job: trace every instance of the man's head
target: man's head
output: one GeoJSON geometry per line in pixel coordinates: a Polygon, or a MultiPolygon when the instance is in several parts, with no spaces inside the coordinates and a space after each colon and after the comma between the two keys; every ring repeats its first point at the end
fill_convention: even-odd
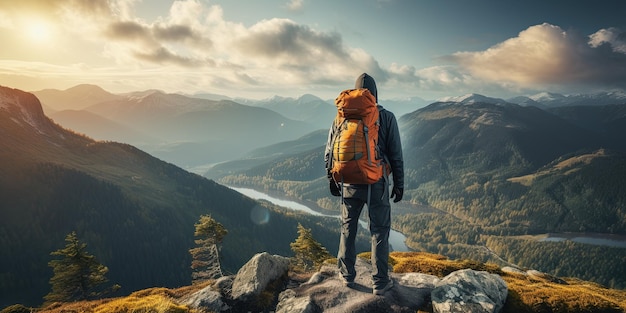
{"type": "Polygon", "coordinates": [[[378,103],[377,90],[376,84],[374,78],[367,74],[368,73],[362,73],[357,79],[355,84],[355,88],[367,88],[370,92],[375,97],[376,101],[378,103]]]}

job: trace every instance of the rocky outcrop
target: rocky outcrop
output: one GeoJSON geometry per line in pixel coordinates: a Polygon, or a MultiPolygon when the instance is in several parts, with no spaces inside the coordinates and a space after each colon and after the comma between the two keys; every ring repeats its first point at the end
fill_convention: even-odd
{"type": "Polygon", "coordinates": [[[565,285],[568,283],[562,279],[555,276],[550,275],[546,273],[531,269],[524,271],[520,269],[514,267],[506,266],[501,269],[503,272],[524,277],[530,281],[539,282],[550,282],[552,283],[565,285]]]}
{"type": "Polygon", "coordinates": [[[225,311],[230,308],[223,300],[223,295],[217,290],[213,286],[209,286],[195,293],[188,298],[184,303],[189,306],[195,308],[202,308],[207,310],[211,312],[220,312],[225,311]]]}
{"type": "Polygon", "coordinates": [[[283,276],[288,272],[289,264],[289,259],[285,257],[269,254],[265,252],[256,255],[241,268],[236,275],[232,285],[231,297],[235,300],[243,301],[247,301],[259,295],[267,286],[270,282],[283,276]]]}
{"type": "Polygon", "coordinates": [[[483,271],[476,271],[469,269],[464,269],[452,273],[437,282],[431,294],[433,311],[443,313],[487,313],[500,312],[504,305],[508,292],[507,286],[505,282],[499,275],[493,274],[483,271]]]}
{"type": "MultiPolygon", "coordinates": [[[[325,265],[306,282],[295,284],[281,284],[284,288],[276,292],[280,292],[275,303],[269,310],[279,313],[358,312],[414,312],[418,310],[432,307],[432,312],[498,312],[502,309],[508,293],[506,284],[499,275],[467,269],[454,272],[442,279],[435,276],[421,273],[389,273],[395,286],[382,296],[373,295],[371,278],[372,268],[368,261],[357,257],[355,287],[346,287],[335,266],[325,265]]],[[[288,258],[262,253],[255,256],[233,277],[223,278],[190,296],[184,303],[191,307],[210,310],[216,312],[259,312],[250,301],[258,301],[260,294],[267,291],[268,286],[273,285],[288,273],[288,258]]]]}
{"type": "Polygon", "coordinates": [[[282,278],[286,277],[289,266],[289,259],[283,256],[273,255],[264,252],[256,255],[243,266],[234,277],[230,276],[219,278],[212,284],[189,296],[182,303],[192,308],[201,309],[213,312],[256,312],[258,308],[259,297],[263,291],[265,291],[270,283],[278,281],[282,278]]]}
{"type": "Polygon", "coordinates": [[[408,274],[391,274],[391,278],[394,280],[395,286],[383,296],[373,295],[371,278],[372,268],[370,264],[361,258],[357,258],[355,286],[351,288],[346,287],[335,266],[325,266],[307,282],[295,288],[284,291],[280,296],[276,311],[278,313],[345,312],[414,312],[425,304],[430,295],[432,288],[430,282],[437,278],[430,275],[413,273],[408,274]],[[412,278],[404,279],[408,275],[412,278]]]}

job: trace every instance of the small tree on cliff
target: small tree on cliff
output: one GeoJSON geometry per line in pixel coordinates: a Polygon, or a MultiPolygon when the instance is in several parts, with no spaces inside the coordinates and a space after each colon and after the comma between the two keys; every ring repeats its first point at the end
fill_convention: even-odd
{"type": "Polygon", "coordinates": [[[106,293],[120,289],[119,284],[107,289],[102,288],[102,285],[108,282],[106,275],[108,268],[97,261],[95,257],[87,252],[85,243],[80,242],[75,232],[72,232],[65,237],[66,244],[65,248],[52,252],[51,255],[61,257],[61,259],[54,259],[47,264],[53,268],[53,276],[50,280],[52,291],[43,298],[49,303],[54,302],[65,302],[98,298],[106,293]]]}
{"type": "Polygon", "coordinates": [[[311,229],[307,229],[299,223],[298,226],[298,233],[299,235],[295,241],[290,244],[292,250],[295,254],[293,261],[295,268],[307,271],[320,266],[327,259],[332,258],[332,257],[325,247],[315,240],[312,235],[311,229]]]}
{"type": "Polygon", "coordinates": [[[221,269],[219,258],[219,246],[228,232],[222,224],[207,215],[202,215],[199,220],[195,225],[195,230],[194,234],[196,238],[195,243],[197,246],[189,250],[192,257],[192,283],[196,283],[211,279],[217,278],[223,275],[221,269]]]}

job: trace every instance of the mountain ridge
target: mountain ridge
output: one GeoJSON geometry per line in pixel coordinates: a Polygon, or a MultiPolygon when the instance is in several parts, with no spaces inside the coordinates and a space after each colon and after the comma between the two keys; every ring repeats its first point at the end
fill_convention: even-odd
{"type": "Polygon", "coordinates": [[[39,98],[44,98],[48,99],[46,105],[56,111],[60,110],[69,109],[80,110],[94,104],[94,102],[106,101],[120,98],[122,96],[111,93],[96,85],[86,84],[80,84],[62,91],[55,89],[48,89],[32,92],[34,94],[39,98]]]}
{"type": "Polygon", "coordinates": [[[474,93],[464,95],[455,97],[446,97],[438,99],[437,102],[451,103],[450,102],[467,104],[478,103],[482,103],[505,104],[509,104],[509,102],[499,98],[488,97],[483,95],[474,93]]]}
{"type": "MultiPolygon", "coordinates": [[[[552,92],[543,92],[527,95],[521,95],[510,97],[504,100],[512,103],[521,104],[511,99],[528,99],[548,107],[579,105],[583,105],[585,101],[596,105],[615,104],[625,103],[626,99],[626,94],[622,91],[605,91],[588,94],[563,94],[552,92]]],[[[64,90],[54,89],[44,89],[30,92],[39,97],[50,99],[50,94],[66,94],[66,98],[80,98],[82,94],[91,94],[89,98],[96,98],[98,102],[102,101],[97,94],[103,94],[114,97],[151,94],[155,92],[165,94],[165,92],[158,90],[150,90],[120,93],[112,93],[107,91],[96,85],[84,84],[80,84],[64,90]]],[[[335,99],[324,99],[312,94],[305,93],[297,97],[286,97],[278,95],[263,99],[252,99],[236,97],[231,97],[223,95],[198,93],[193,94],[171,93],[187,97],[216,101],[229,100],[242,104],[271,103],[272,101],[283,102],[295,102],[304,103],[321,101],[331,104],[335,99]]],[[[462,98],[471,95],[494,99],[499,101],[504,99],[474,93],[457,96],[449,96],[440,98],[436,100],[426,100],[418,96],[398,98],[381,98],[381,105],[390,102],[395,104],[401,102],[419,103],[416,108],[435,102],[448,102],[455,98],[462,98]]],[[[59,109],[69,109],[66,106],[59,109]]],[[[58,99],[52,102],[58,103],[58,99]]]]}
{"type": "MultiPolygon", "coordinates": [[[[71,101],[80,102],[84,109],[129,128],[157,138],[159,142],[146,142],[145,137],[136,134],[125,136],[123,132],[112,130],[109,135],[106,130],[110,123],[92,118],[93,124],[87,124],[74,118],[68,118],[68,112],[57,113],[66,117],[62,119],[64,126],[96,138],[111,139],[136,145],[158,157],[186,168],[204,168],[241,157],[252,150],[264,146],[294,139],[316,129],[326,129],[336,114],[332,99],[324,100],[312,94],[304,94],[299,97],[283,97],[279,96],[258,100],[214,96],[208,97],[167,93],[157,90],[149,90],[116,94],[111,94],[94,85],[80,85],[63,91],[57,90],[46,90],[34,92],[42,97],[43,107],[48,102],[56,103],[71,101]],[[257,130],[245,130],[250,133],[259,135],[268,130],[264,135],[251,140],[245,137],[231,138],[227,140],[216,140],[211,134],[229,134],[233,129],[230,125],[249,126],[250,120],[245,117],[262,116],[252,107],[266,109],[283,116],[286,120],[280,121],[280,116],[273,117],[264,124],[255,126],[257,130]],[[217,122],[209,120],[204,124],[197,120],[200,115],[206,115],[210,111],[215,113],[217,122]],[[265,125],[286,125],[290,130],[268,129],[265,125]],[[245,114],[234,107],[235,103],[247,106],[250,111],[245,114]],[[218,116],[222,114],[235,114],[236,110],[244,119],[237,123],[238,118],[232,115],[218,116]],[[94,99],[78,101],[87,94],[90,89],[94,99]],[[221,146],[232,153],[223,153],[214,148],[221,146]],[[229,122],[217,128],[209,125],[223,122],[229,122]],[[193,132],[184,130],[193,127],[193,132]]],[[[589,95],[564,95],[543,93],[504,100],[477,94],[443,98],[438,102],[452,103],[456,101],[472,102],[511,103],[537,107],[547,110],[553,108],[579,106],[602,103],[624,103],[626,96],[615,91],[589,95]],[[542,103],[530,98],[547,101],[542,103]]],[[[381,99],[381,105],[395,114],[398,118],[426,106],[431,103],[418,97],[398,99],[381,99]]]]}
{"type": "MultiPolygon", "coordinates": [[[[240,156],[253,149],[281,141],[293,139],[314,130],[315,127],[304,122],[294,120],[268,109],[240,104],[230,100],[212,100],[193,98],[177,94],[168,94],[161,91],[152,90],[143,92],[131,93],[111,99],[104,99],[86,107],[83,111],[99,115],[102,119],[92,118],[93,124],[85,124],[83,120],[69,118],[68,114],[64,114],[63,122],[67,127],[94,137],[106,139],[113,139],[135,145],[158,157],[186,168],[225,161],[229,158],[240,156]],[[126,134],[115,130],[106,133],[107,126],[111,126],[110,120],[136,132],[126,134]],[[148,136],[155,140],[146,140],[148,136]]],[[[58,100],[43,98],[42,103],[58,100]]],[[[53,116],[60,116],[64,113],[54,112],[53,116]]],[[[71,98],[70,94],[62,99],[71,98]]]]}

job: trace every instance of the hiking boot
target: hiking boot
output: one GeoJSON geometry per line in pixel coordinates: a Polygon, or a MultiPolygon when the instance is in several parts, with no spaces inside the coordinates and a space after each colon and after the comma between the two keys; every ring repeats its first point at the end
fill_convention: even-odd
{"type": "Polygon", "coordinates": [[[384,295],[388,290],[392,289],[394,285],[393,280],[390,279],[388,283],[381,289],[373,289],[373,294],[376,295],[384,295]]]}
{"type": "Polygon", "coordinates": [[[346,287],[351,288],[355,287],[355,284],[354,279],[350,280],[347,279],[341,275],[339,275],[340,280],[341,280],[346,287]]]}

